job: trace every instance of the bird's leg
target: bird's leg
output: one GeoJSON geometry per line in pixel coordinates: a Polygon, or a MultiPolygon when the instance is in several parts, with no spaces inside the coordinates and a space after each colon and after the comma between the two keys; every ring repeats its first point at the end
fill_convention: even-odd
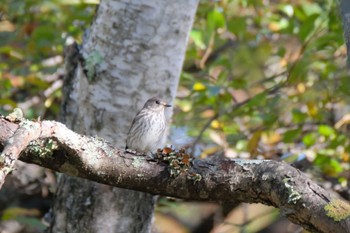
{"type": "Polygon", "coordinates": [[[142,152],[139,152],[135,150],[133,150],[129,148],[125,149],[125,152],[138,156],[144,156],[147,155],[145,156],[149,155],[142,152]]]}
{"type": "Polygon", "coordinates": [[[136,155],[137,155],[141,154],[139,153],[135,150],[133,150],[128,148],[124,150],[126,151],[125,152],[136,155]]]}

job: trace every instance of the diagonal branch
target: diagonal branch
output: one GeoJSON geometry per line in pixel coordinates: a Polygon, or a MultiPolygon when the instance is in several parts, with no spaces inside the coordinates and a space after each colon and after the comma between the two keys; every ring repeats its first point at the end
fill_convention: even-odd
{"type": "MultiPolygon", "coordinates": [[[[310,180],[305,174],[283,162],[270,161],[219,159],[203,160],[195,159],[187,169],[182,170],[179,175],[171,176],[170,172],[172,168],[169,164],[159,161],[150,161],[144,156],[135,155],[114,147],[109,143],[100,138],[80,135],[70,130],[60,123],[53,121],[32,122],[25,119],[33,126],[35,132],[39,130],[41,134],[33,134],[29,138],[38,138],[28,144],[22,152],[19,159],[26,162],[33,163],[60,172],[113,186],[190,200],[205,201],[211,201],[227,203],[237,201],[251,203],[262,203],[276,207],[292,221],[313,232],[348,232],[350,224],[350,218],[334,221],[324,208],[335,199],[330,194],[310,180]],[[193,179],[192,174],[196,174],[197,179],[193,179]]],[[[22,128],[16,123],[0,118],[0,148],[6,148],[5,144],[8,140],[21,132],[22,128]]],[[[28,143],[19,144],[18,150],[28,143]]]]}

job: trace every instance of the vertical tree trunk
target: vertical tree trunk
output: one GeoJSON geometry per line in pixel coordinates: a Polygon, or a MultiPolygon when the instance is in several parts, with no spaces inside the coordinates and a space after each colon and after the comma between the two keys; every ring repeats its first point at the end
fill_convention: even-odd
{"type": "Polygon", "coordinates": [[[350,68],[350,28],[350,1],[348,0],[341,0],[341,4],[340,4],[342,19],[343,23],[344,35],[345,42],[347,49],[347,65],[349,70],[350,68]]]}
{"type": "MultiPolygon", "coordinates": [[[[149,97],[159,96],[170,102],[174,99],[185,53],[187,41],[196,10],[198,0],[176,0],[118,1],[102,0],[99,7],[93,23],[84,41],[80,52],[85,62],[78,61],[78,57],[72,50],[66,58],[66,63],[67,74],[64,94],[65,98],[62,106],[63,120],[68,126],[78,132],[97,136],[113,142],[120,147],[125,147],[126,133],[136,112],[149,97]]],[[[80,179],[61,175],[53,212],[53,220],[50,230],[54,232],[149,232],[153,216],[154,198],[149,194],[133,191],[114,188],[80,179]]]]}

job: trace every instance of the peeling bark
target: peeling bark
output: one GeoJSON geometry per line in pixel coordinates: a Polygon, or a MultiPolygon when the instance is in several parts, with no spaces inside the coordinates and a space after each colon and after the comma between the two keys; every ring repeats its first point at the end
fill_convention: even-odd
{"type": "MultiPolygon", "coordinates": [[[[202,160],[198,159],[194,160],[188,171],[184,171],[175,177],[171,177],[169,164],[158,161],[149,161],[146,156],[135,155],[114,147],[109,143],[100,138],[83,136],[73,132],[60,123],[52,121],[44,121],[40,123],[33,123],[41,133],[34,142],[21,153],[20,160],[40,165],[72,176],[76,176],[112,186],[189,200],[204,201],[211,201],[223,203],[228,203],[237,201],[251,203],[261,203],[274,206],[280,209],[282,214],[286,215],[292,222],[296,223],[313,232],[349,232],[350,226],[350,217],[337,222],[327,215],[325,206],[335,199],[326,191],[316,184],[303,173],[283,162],[270,161],[221,159],[202,160]],[[42,148],[50,139],[56,146],[48,153],[43,154],[33,153],[41,150],[32,150],[37,145],[42,148]],[[195,181],[187,176],[191,173],[200,174],[201,178],[195,181]]],[[[4,119],[0,119],[0,145],[4,146],[8,138],[12,137],[14,132],[7,129],[15,129],[19,126],[4,119]]],[[[82,205],[89,205],[92,200],[86,200],[82,205]]]]}

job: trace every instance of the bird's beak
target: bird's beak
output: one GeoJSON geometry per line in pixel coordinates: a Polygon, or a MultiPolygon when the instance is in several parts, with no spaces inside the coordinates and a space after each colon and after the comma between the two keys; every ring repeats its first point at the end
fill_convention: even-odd
{"type": "Polygon", "coordinates": [[[171,107],[173,105],[170,105],[165,102],[161,102],[161,104],[165,107],[171,107]]]}

